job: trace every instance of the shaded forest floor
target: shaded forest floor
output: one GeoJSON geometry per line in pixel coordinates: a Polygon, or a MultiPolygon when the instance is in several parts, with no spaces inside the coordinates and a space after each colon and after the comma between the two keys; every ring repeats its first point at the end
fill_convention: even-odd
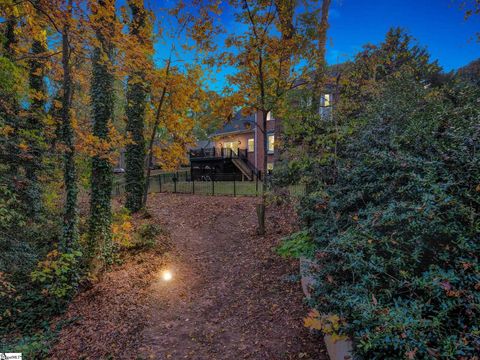
{"type": "Polygon", "coordinates": [[[268,211],[268,236],[262,237],[255,235],[256,218],[254,198],[213,197],[202,196],[158,194],[151,196],[148,209],[154,220],[167,229],[169,239],[159,238],[160,248],[132,256],[127,262],[106,274],[98,284],[80,294],[71,305],[66,316],[78,320],[62,330],[59,340],[51,354],[53,359],[183,359],[326,359],[321,338],[303,327],[302,319],[307,313],[298,279],[294,277],[298,272],[298,263],[283,259],[274,253],[274,248],[283,236],[294,230],[295,218],[290,208],[271,207],[268,211]],[[172,270],[173,279],[166,283],[161,276],[164,269],[172,270]],[[165,241],[173,242],[173,249],[165,254],[161,250],[165,241]]]}

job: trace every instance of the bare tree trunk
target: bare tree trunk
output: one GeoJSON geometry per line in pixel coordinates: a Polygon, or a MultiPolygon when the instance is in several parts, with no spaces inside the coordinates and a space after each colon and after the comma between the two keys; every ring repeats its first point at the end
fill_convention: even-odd
{"type": "Polygon", "coordinates": [[[321,20],[318,29],[318,52],[317,67],[315,75],[314,84],[314,90],[313,99],[312,103],[314,111],[318,111],[321,101],[321,91],[323,86],[325,74],[326,66],[326,47],[327,33],[329,25],[328,21],[329,11],[331,0],[323,0],[322,5],[321,16],[321,20]]]}
{"type": "MultiPolygon", "coordinates": [[[[153,159],[153,147],[155,139],[156,134],[160,123],[161,113],[165,99],[167,87],[167,85],[165,85],[162,92],[157,109],[155,121],[149,141],[147,154],[146,165],[147,172],[145,180],[144,190],[143,197],[143,207],[146,207],[147,202],[149,185],[151,170],[151,163],[153,159]]],[[[171,59],[170,57],[167,63],[166,76],[168,77],[170,69],[171,59]]]]}
{"type": "MultiPolygon", "coordinates": [[[[265,83],[263,64],[263,49],[262,47],[258,49],[258,65],[260,93],[262,117],[262,128],[260,129],[263,133],[263,166],[262,173],[263,171],[261,198],[262,198],[261,203],[257,205],[258,226],[257,233],[260,235],[264,235],[266,231],[265,232],[266,198],[267,176],[267,164],[268,158],[267,153],[268,149],[267,126],[267,119],[268,111],[266,108],[265,83]]],[[[258,119],[257,121],[257,129],[258,127],[258,119]]]]}
{"type": "MultiPolygon", "coordinates": [[[[291,55],[295,44],[292,43],[293,36],[295,35],[295,29],[293,17],[294,17],[294,11],[296,7],[297,0],[274,0],[275,6],[277,10],[282,40],[285,52],[280,60],[279,88],[284,87],[287,82],[290,75],[291,67],[291,55]]],[[[277,162],[281,158],[283,139],[282,122],[281,124],[280,116],[275,116],[275,141],[274,162],[277,162]]]]}
{"type": "Polygon", "coordinates": [[[331,0],[323,0],[322,7],[321,21],[320,24],[318,37],[319,39],[319,58],[320,64],[319,69],[321,66],[325,66],[326,62],[325,58],[327,33],[329,25],[328,19],[331,0]]]}
{"type": "Polygon", "coordinates": [[[264,150],[263,154],[262,185],[261,197],[262,199],[261,203],[257,204],[258,227],[257,232],[260,235],[264,235],[266,231],[265,228],[266,204],[266,191],[268,183],[267,176],[268,149],[268,145],[267,124],[267,111],[262,111],[262,120],[263,142],[262,146],[264,150]]]}

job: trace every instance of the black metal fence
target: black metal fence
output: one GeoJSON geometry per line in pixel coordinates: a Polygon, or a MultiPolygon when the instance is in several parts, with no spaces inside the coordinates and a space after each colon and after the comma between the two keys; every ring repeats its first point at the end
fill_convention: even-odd
{"type": "MultiPolygon", "coordinates": [[[[237,177],[233,174],[216,174],[205,176],[200,179],[192,179],[188,170],[168,173],[161,173],[150,176],[149,187],[149,193],[168,193],[191,194],[209,195],[250,196],[258,196],[262,194],[263,182],[257,179],[250,181],[239,181],[237,177]]],[[[291,196],[300,196],[305,193],[305,189],[304,185],[292,185],[288,187],[288,191],[291,196]]],[[[114,186],[114,196],[122,195],[125,191],[125,185],[123,181],[118,181],[114,186]]]]}

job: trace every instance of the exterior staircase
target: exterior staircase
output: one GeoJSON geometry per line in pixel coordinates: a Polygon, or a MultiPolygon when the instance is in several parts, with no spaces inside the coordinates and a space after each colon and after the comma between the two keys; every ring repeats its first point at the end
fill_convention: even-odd
{"type": "Polygon", "coordinates": [[[232,158],[232,160],[233,164],[237,167],[248,180],[253,180],[254,173],[253,171],[245,160],[241,158],[232,158]]]}
{"type": "Polygon", "coordinates": [[[191,150],[190,153],[191,173],[193,178],[200,178],[212,174],[212,169],[216,169],[216,173],[226,177],[227,180],[236,175],[242,177],[242,180],[246,178],[250,181],[254,180],[259,175],[258,172],[248,159],[248,153],[247,149],[214,148],[201,148],[203,149],[191,150]]]}

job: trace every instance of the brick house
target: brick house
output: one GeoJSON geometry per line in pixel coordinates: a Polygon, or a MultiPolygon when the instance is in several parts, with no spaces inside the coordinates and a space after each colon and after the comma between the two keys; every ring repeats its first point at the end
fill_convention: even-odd
{"type": "MultiPolygon", "coordinates": [[[[261,119],[261,112],[254,112],[248,115],[243,115],[240,111],[235,114],[232,120],[211,135],[209,144],[200,144],[201,146],[190,151],[190,158],[192,174],[193,178],[210,177],[215,176],[216,178],[223,177],[227,180],[233,178],[240,180],[252,180],[257,176],[261,176],[261,171],[263,167],[263,133],[260,129],[260,124],[257,125],[257,119],[261,119]]],[[[268,161],[270,168],[273,168],[273,160],[275,148],[274,145],[275,120],[269,114],[267,118],[267,132],[269,148],[268,161]]]]}
{"type": "MultiPolygon", "coordinates": [[[[193,178],[200,179],[205,177],[228,180],[253,180],[256,176],[261,177],[264,163],[264,149],[263,144],[264,136],[267,136],[267,171],[272,170],[276,159],[275,137],[280,133],[281,120],[276,118],[269,112],[267,116],[267,127],[266,132],[262,132],[262,111],[253,112],[248,115],[244,115],[239,110],[229,122],[210,136],[210,141],[199,144],[200,146],[190,151],[191,174],[193,178]]],[[[331,117],[332,94],[324,94],[321,99],[320,114],[324,119],[331,117]]]]}

